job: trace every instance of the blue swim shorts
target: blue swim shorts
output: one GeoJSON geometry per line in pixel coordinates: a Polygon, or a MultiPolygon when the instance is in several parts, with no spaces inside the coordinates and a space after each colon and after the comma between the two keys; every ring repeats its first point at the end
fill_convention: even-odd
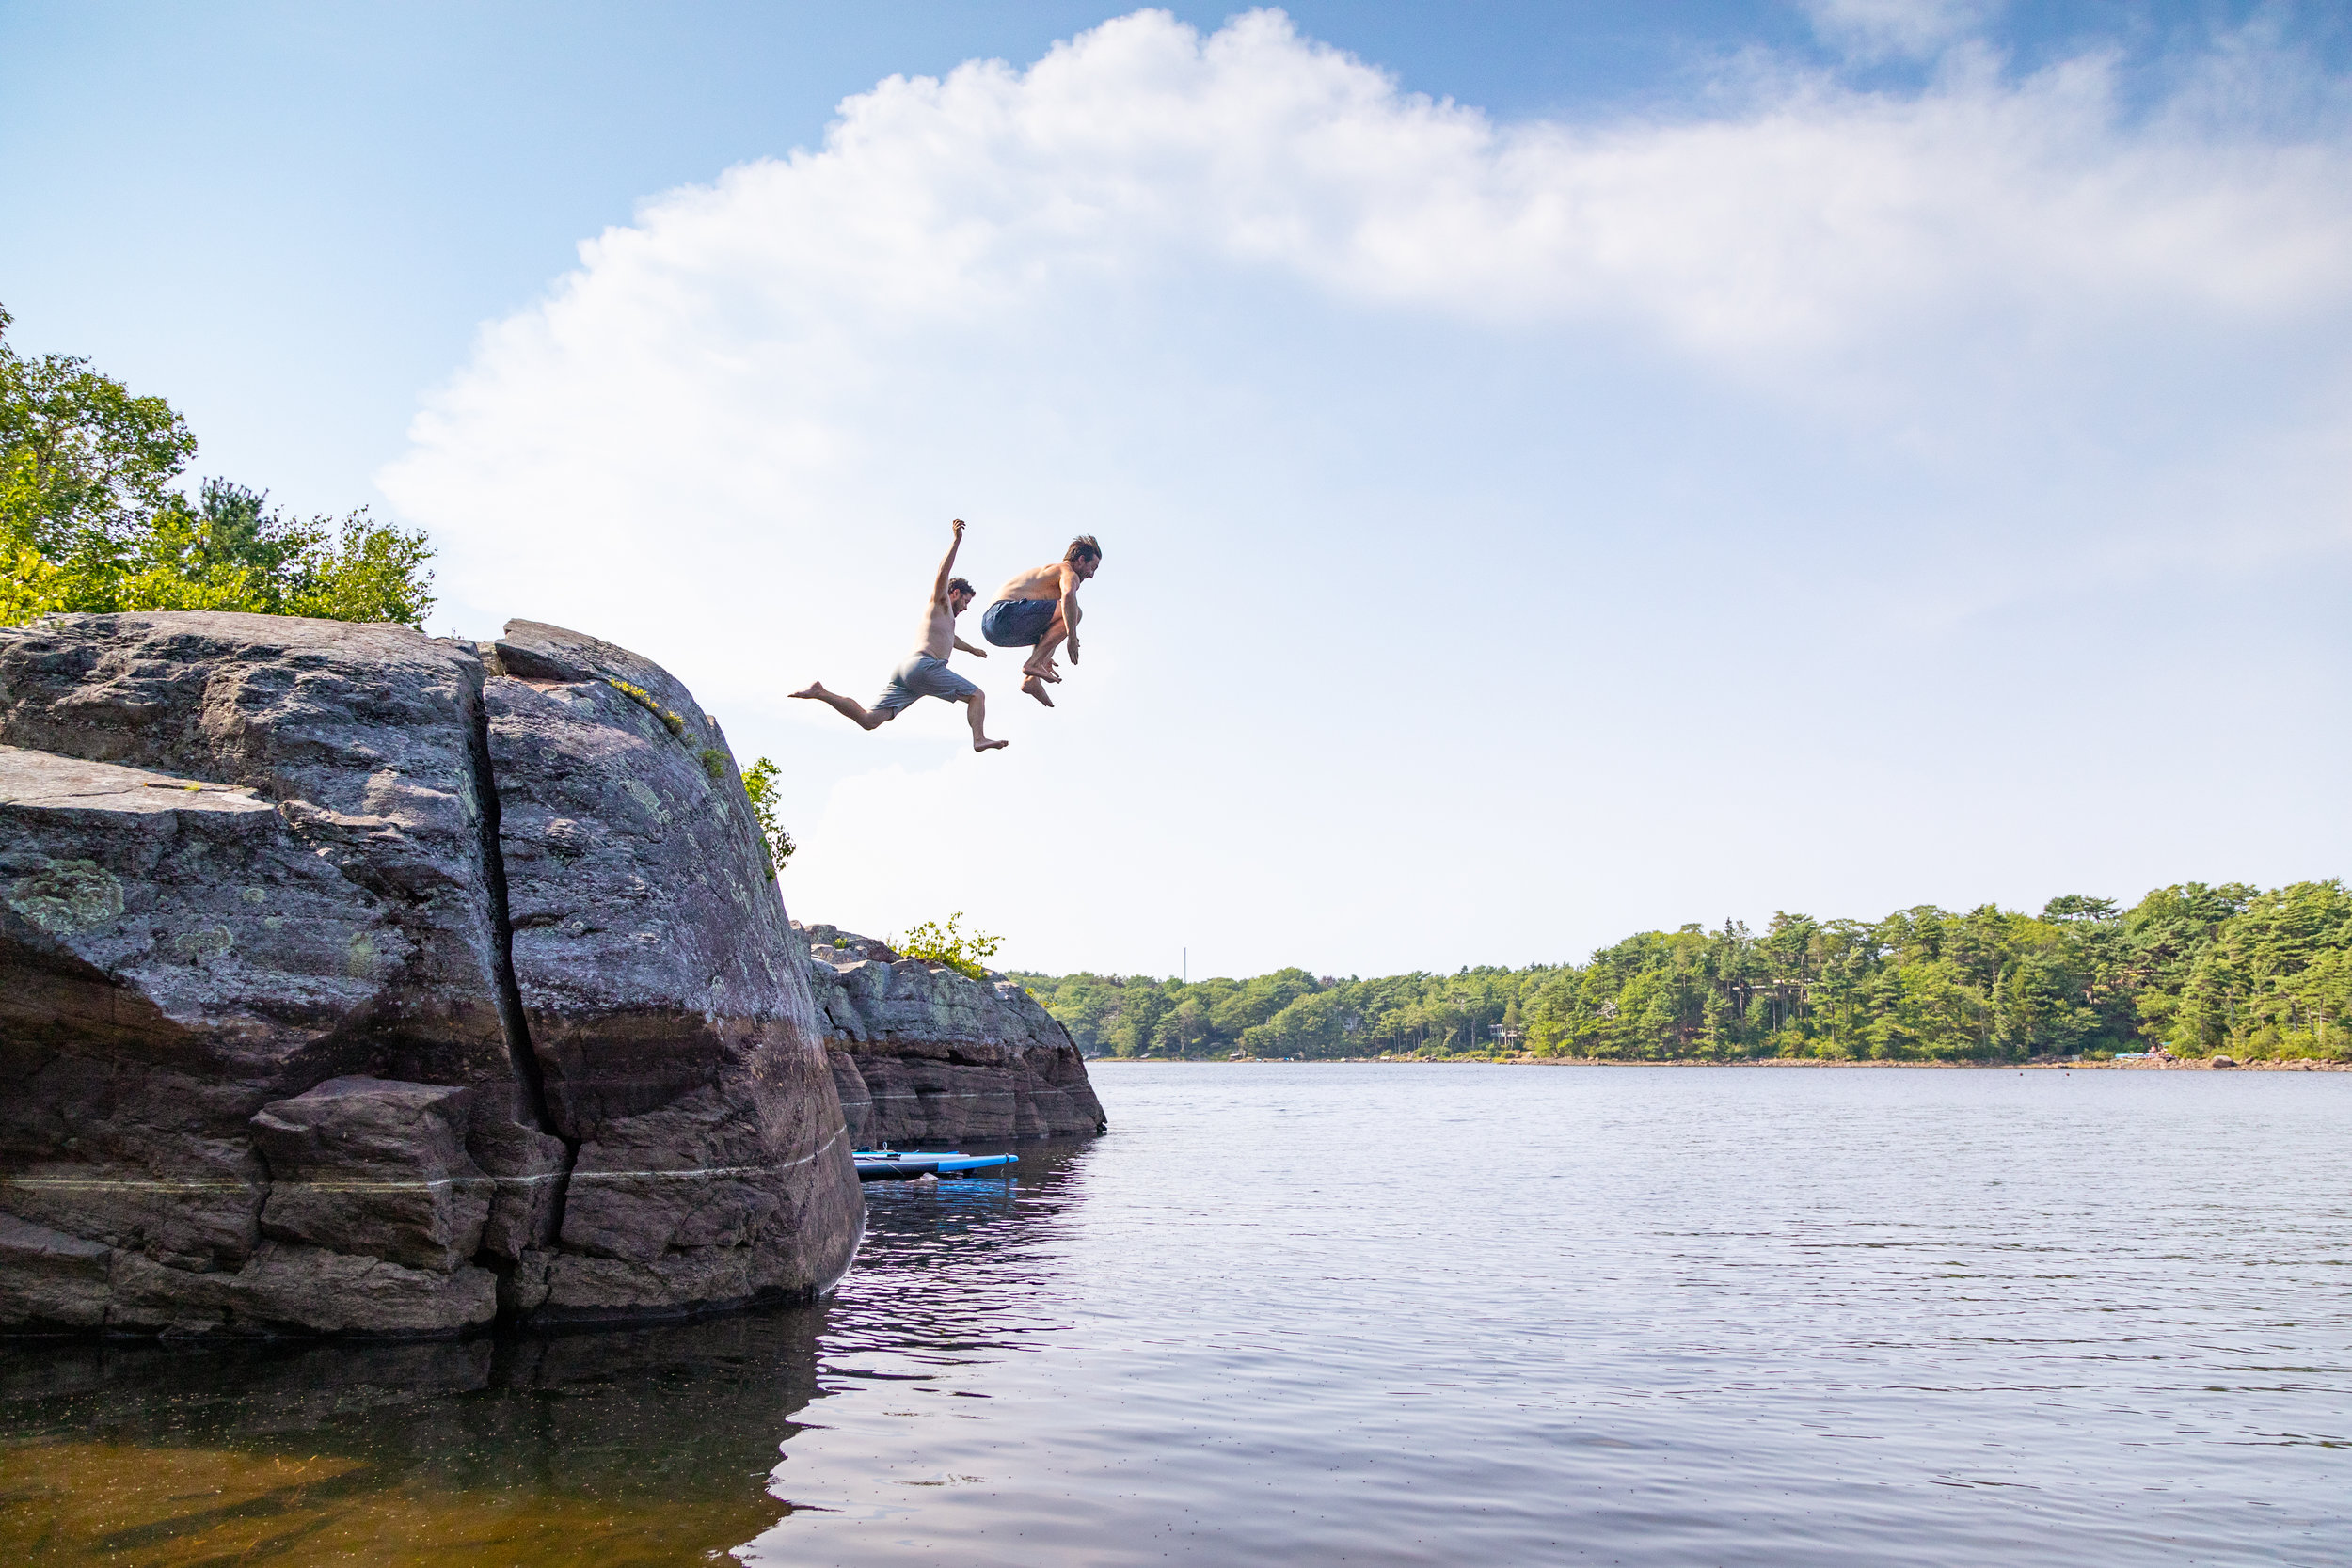
{"type": "Polygon", "coordinates": [[[911,656],[898,667],[881,696],[871,705],[871,711],[896,715],[923,696],[932,696],[947,701],[961,701],[979,691],[977,686],[951,671],[945,660],[918,652],[911,656]]]}
{"type": "Polygon", "coordinates": [[[1036,645],[1041,641],[1051,625],[1058,604],[1057,599],[1000,600],[991,605],[982,616],[981,628],[985,640],[995,646],[1010,648],[1036,645]]]}

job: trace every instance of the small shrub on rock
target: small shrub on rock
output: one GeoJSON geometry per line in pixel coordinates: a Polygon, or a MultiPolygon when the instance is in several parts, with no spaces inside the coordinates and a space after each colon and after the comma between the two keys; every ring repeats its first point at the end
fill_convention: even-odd
{"type": "Polygon", "coordinates": [[[988,973],[982,961],[997,953],[1002,938],[960,930],[961,911],[954,912],[944,925],[927,921],[911,927],[901,941],[894,944],[905,956],[950,967],[976,980],[985,980],[988,973]]]}

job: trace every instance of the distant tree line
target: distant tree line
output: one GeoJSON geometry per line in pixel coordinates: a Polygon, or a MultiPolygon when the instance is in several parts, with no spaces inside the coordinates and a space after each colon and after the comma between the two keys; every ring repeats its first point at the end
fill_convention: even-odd
{"type": "Polygon", "coordinates": [[[1088,1051],[1138,1057],[1299,1057],[1533,1055],[1638,1060],[1811,1058],[2000,1061],[2164,1048],[2184,1056],[2352,1058],[2352,893],[2334,879],[2265,891],[2245,884],[2184,884],[2153,891],[2127,911],[2104,897],[2054,898],[2037,917],[1985,905],[1960,914],[1923,905],[1871,922],[1777,913],[1761,934],[1738,922],[1638,934],[1572,964],[1340,979],[1291,968],[1246,980],[1177,981],[1089,974],[1017,976],[1088,1051]]]}
{"type": "Polygon", "coordinates": [[[20,625],[55,611],[215,610],[421,626],[434,602],[426,535],[373,522],[363,508],[340,519],[299,519],[267,508],[265,494],[218,478],[204,481],[193,498],[172,488],[198,450],[186,421],[161,397],[137,395],[74,356],[22,356],[4,341],[10,316],[0,309],[0,625],[20,625]]]}

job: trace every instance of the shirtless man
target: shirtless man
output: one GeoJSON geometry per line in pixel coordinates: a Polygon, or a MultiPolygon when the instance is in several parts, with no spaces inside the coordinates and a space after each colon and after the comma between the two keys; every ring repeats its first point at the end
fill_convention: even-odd
{"type": "Polygon", "coordinates": [[[1066,641],[1073,666],[1079,661],[1080,648],[1076,631],[1081,616],[1076,595],[1078,585],[1093,577],[1099,567],[1102,551],[1093,535],[1081,535],[1071,543],[1063,560],[1016,575],[1000,591],[998,600],[984,612],[981,626],[986,641],[1000,647],[1036,647],[1023,667],[1022,690],[1049,707],[1054,705],[1043,683],[1060,681],[1052,662],[1055,651],[1066,641]]]}
{"type": "Polygon", "coordinates": [[[895,670],[889,683],[871,709],[815,683],[790,696],[822,701],[867,731],[878,729],[924,695],[966,704],[975,752],[1005,748],[1007,741],[987,739],[984,733],[985,698],[980,689],[946,668],[952,648],[984,658],[987,652],[965,641],[954,633],[954,620],[974,600],[975,591],[962,578],[950,576],[966,525],[958,518],[952,522],[953,542],[938,568],[917,650],[895,670]]]}

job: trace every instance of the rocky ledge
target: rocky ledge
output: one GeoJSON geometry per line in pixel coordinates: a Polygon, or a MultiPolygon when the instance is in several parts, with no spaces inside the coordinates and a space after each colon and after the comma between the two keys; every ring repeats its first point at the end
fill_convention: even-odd
{"type": "Polygon", "coordinates": [[[948,966],[899,956],[881,942],[824,925],[798,926],[808,944],[816,1010],[824,1032],[834,1085],[850,1134],[861,1146],[979,1143],[1099,1132],[1107,1125],[1077,1049],[1063,1026],[1017,984],[993,973],[978,980],[948,966]]]}
{"type": "MultiPolygon", "coordinates": [[[[62,617],[0,633],[0,1328],[152,1333],[453,1335],[504,1321],[601,1321],[685,1314],[821,1292],[849,1267],[864,1220],[829,1041],[851,1053],[880,1038],[835,964],[823,964],[820,1019],[806,942],[791,930],[725,738],[678,681],[629,651],[555,627],[516,621],[494,644],[435,640],[403,628],[214,612],[62,617]]],[[[980,1048],[986,1029],[955,1037],[946,1059],[980,1048]]]]}

